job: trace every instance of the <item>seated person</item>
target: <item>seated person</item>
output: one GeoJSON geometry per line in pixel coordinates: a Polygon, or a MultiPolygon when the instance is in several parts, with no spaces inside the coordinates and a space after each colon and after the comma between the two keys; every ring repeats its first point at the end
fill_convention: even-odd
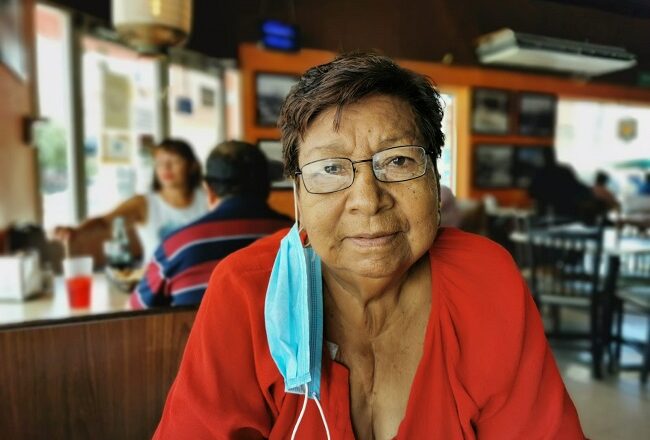
{"type": "Polygon", "coordinates": [[[619,210],[621,206],[615,195],[611,192],[607,185],[610,179],[608,174],[602,171],[598,171],[596,175],[592,191],[595,197],[601,201],[605,206],[607,210],[619,210]]]}
{"type": "Polygon", "coordinates": [[[132,294],[130,303],[133,308],[172,305],[188,305],[200,303],[211,273],[217,263],[228,254],[246,246],[261,237],[291,225],[291,219],[272,210],[266,202],[269,192],[269,180],[267,159],[257,147],[243,142],[229,141],[216,146],[207,159],[204,185],[210,210],[207,214],[168,235],[156,250],[153,258],[145,270],[145,275],[132,294]]]}
{"type": "Polygon", "coordinates": [[[528,191],[530,197],[535,201],[539,216],[552,216],[558,219],[581,221],[588,223],[592,223],[607,212],[605,204],[596,197],[588,186],[579,181],[571,167],[567,165],[557,163],[552,153],[546,163],[532,178],[528,191]]]}
{"type": "MultiPolygon", "coordinates": [[[[201,166],[191,146],[182,140],[174,139],[165,139],[153,149],[154,171],[151,190],[144,194],[136,195],[123,202],[106,214],[88,219],[77,227],[57,226],[54,231],[55,237],[66,243],[78,239],[94,240],[93,232],[103,232],[101,242],[107,235],[115,219],[123,216],[128,226],[135,226],[142,250],[143,261],[148,261],[164,236],[175,229],[196,219],[207,212],[206,197],[201,188],[201,166]]],[[[103,261],[103,255],[95,257],[103,261]]]]}
{"type": "Polygon", "coordinates": [[[285,98],[279,121],[286,174],[293,178],[297,220],[290,231],[281,231],[227,257],[215,269],[190,334],[177,377],[172,386],[154,439],[477,439],[486,440],[547,439],[584,440],[577,413],[566,390],[545,337],[538,310],[510,254],[488,239],[452,228],[438,228],[438,173],[435,165],[445,141],[441,128],[443,113],[440,96],[427,77],[402,68],[387,57],[355,52],[308,70],[285,98]]]}

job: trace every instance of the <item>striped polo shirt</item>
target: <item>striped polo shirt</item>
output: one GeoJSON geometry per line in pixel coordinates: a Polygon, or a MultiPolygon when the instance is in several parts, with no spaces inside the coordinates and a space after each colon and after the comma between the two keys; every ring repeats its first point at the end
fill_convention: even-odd
{"type": "Polygon", "coordinates": [[[191,305],[200,303],[212,271],[219,261],[231,253],[248,245],[259,238],[270,234],[280,229],[291,226],[293,222],[290,218],[274,211],[262,200],[241,196],[234,196],[225,199],[213,210],[193,222],[170,233],[156,249],[152,261],[147,264],[144,276],[129,299],[132,307],[138,309],[159,306],[170,306],[191,305]]]}

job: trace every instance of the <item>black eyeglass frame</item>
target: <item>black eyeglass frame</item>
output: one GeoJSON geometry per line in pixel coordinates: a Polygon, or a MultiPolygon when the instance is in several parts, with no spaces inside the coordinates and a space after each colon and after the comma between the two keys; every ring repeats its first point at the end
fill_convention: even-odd
{"type": "MultiPolygon", "coordinates": [[[[330,194],[350,188],[354,183],[356,176],[356,164],[368,162],[372,162],[375,155],[381,153],[394,149],[406,147],[417,147],[422,149],[425,153],[425,157],[429,157],[434,162],[435,152],[420,145],[409,144],[405,145],[400,145],[387,148],[373,154],[371,158],[362,160],[354,161],[346,157],[335,157],[320,159],[306,163],[294,173],[294,177],[301,176],[303,175],[302,168],[311,164],[325,160],[331,160],[335,159],[346,160],[351,163],[353,172],[352,179],[349,185],[334,191],[322,192],[314,192],[310,191],[304,181],[304,176],[303,179],[303,184],[307,192],[311,194],[315,194],[319,195],[330,194]]],[[[375,169],[373,166],[372,169],[373,175],[377,181],[387,183],[396,183],[410,181],[421,177],[426,174],[426,164],[423,173],[420,175],[402,180],[392,180],[388,181],[380,179],[375,173],[375,169]]]]}

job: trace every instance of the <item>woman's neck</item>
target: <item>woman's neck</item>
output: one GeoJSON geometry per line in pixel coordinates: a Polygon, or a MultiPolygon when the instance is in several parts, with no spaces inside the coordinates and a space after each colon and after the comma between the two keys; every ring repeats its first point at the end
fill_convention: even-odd
{"type": "Polygon", "coordinates": [[[336,321],[346,328],[366,333],[368,337],[375,337],[379,336],[401,317],[408,316],[417,309],[422,301],[426,301],[426,297],[430,295],[430,289],[418,289],[419,286],[430,286],[430,267],[427,253],[405,272],[401,276],[378,279],[368,279],[323,268],[325,310],[327,315],[326,319],[331,322],[336,321]]]}
{"type": "Polygon", "coordinates": [[[186,207],[190,205],[192,201],[193,193],[188,191],[184,188],[170,187],[162,188],[159,193],[163,200],[170,205],[178,208],[182,208],[186,207]]]}

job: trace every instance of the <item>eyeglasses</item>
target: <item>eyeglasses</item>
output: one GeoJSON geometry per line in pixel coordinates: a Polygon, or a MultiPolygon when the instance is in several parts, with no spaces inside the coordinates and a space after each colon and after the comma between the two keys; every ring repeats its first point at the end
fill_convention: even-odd
{"type": "Polygon", "coordinates": [[[375,153],[370,159],[354,161],[348,158],[331,158],[314,161],[306,164],[294,174],[302,176],[303,184],[308,192],[314,194],[325,194],[340,191],[350,187],[354,181],[356,170],[355,164],[367,162],[372,162],[372,168],[375,178],[382,182],[399,182],[411,180],[423,176],[426,172],[427,154],[434,154],[421,146],[407,145],[389,148],[375,153]]]}

